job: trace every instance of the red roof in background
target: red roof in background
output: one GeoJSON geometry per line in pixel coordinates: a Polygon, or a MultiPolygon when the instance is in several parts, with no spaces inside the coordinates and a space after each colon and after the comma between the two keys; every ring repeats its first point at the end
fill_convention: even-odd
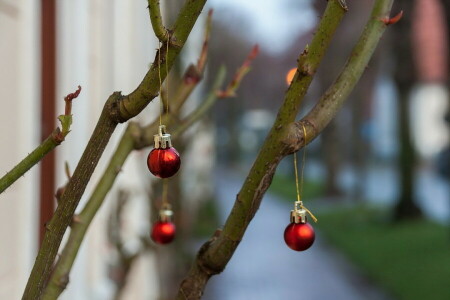
{"type": "Polygon", "coordinates": [[[445,22],[445,16],[444,9],[440,0],[416,0],[413,18],[413,43],[413,53],[418,72],[418,80],[423,81],[443,82],[448,79],[448,64],[447,60],[449,59],[448,33],[445,22]]]}

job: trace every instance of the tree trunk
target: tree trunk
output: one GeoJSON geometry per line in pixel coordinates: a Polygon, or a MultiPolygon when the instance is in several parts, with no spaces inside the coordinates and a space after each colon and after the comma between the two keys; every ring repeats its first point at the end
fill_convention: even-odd
{"type": "Polygon", "coordinates": [[[323,131],[322,136],[322,147],[324,154],[324,159],[326,172],[325,189],[325,196],[330,197],[335,197],[342,196],[343,192],[338,184],[338,177],[341,170],[342,160],[341,154],[336,150],[341,148],[339,146],[340,142],[339,129],[336,120],[332,120],[327,129],[323,131]]]}
{"type": "Polygon", "coordinates": [[[395,220],[400,220],[404,219],[421,217],[422,213],[415,201],[416,201],[414,193],[414,179],[416,156],[411,140],[410,125],[409,110],[410,86],[400,87],[398,91],[399,107],[399,139],[400,145],[398,162],[400,178],[400,195],[395,209],[394,216],[395,220]]]}
{"type": "Polygon", "coordinates": [[[392,9],[395,12],[402,10],[404,11],[403,17],[392,29],[392,46],[396,67],[394,73],[394,80],[397,87],[398,95],[399,114],[398,118],[399,138],[399,150],[398,167],[400,179],[400,191],[399,198],[394,210],[394,217],[396,221],[404,219],[421,217],[422,213],[416,203],[414,191],[415,168],[416,162],[415,152],[411,140],[409,111],[410,97],[410,93],[417,77],[415,68],[413,62],[411,44],[411,30],[413,1],[407,0],[396,1],[396,8],[392,9]]]}

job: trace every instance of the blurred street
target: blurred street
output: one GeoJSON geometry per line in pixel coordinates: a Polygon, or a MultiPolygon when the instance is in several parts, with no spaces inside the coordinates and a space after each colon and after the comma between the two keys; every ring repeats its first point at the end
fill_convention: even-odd
{"type": "MultiPolygon", "coordinates": [[[[283,232],[289,221],[289,214],[291,207],[270,194],[266,194],[260,208],[232,259],[223,273],[212,278],[207,286],[203,299],[212,300],[245,300],[302,299],[315,300],[332,299],[353,300],[366,299],[370,300],[391,299],[385,293],[375,286],[343,257],[322,239],[320,232],[316,232],[316,241],[310,249],[304,252],[296,252],[289,249],[283,239],[283,232]]],[[[223,220],[230,211],[243,179],[233,173],[219,170],[216,174],[217,197],[223,220]]]]}

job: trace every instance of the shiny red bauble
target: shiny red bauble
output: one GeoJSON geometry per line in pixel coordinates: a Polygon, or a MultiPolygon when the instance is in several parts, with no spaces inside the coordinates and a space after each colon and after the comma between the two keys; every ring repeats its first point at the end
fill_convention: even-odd
{"type": "Polygon", "coordinates": [[[290,223],[286,228],[284,232],[284,238],[287,245],[293,250],[298,251],[302,251],[306,250],[311,247],[315,239],[315,233],[313,228],[310,224],[306,223],[290,223]]]}
{"type": "Polygon", "coordinates": [[[160,221],[158,221],[154,223],[151,234],[151,237],[154,242],[160,244],[167,244],[171,242],[175,238],[176,228],[174,224],[174,223],[166,221],[167,222],[160,221]]]}
{"type": "Polygon", "coordinates": [[[154,148],[149,154],[147,160],[147,165],[151,173],[156,176],[162,178],[167,178],[172,176],[177,173],[180,167],[181,163],[180,155],[178,153],[175,148],[171,147],[166,148],[154,148]]]}

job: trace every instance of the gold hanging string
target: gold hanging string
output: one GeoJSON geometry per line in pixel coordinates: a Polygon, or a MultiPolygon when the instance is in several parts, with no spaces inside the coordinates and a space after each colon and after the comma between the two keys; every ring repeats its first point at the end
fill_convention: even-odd
{"type": "Polygon", "coordinates": [[[161,52],[162,44],[160,43],[158,51],[158,66],[159,84],[159,93],[160,107],[159,122],[160,127],[162,124],[163,104],[162,95],[162,87],[161,68],[161,52]]]}
{"type": "Polygon", "coordinates": [[[167,101],[166,106],[166,113],[169,113],[169,78],[168,63],[169,45],[170,36],[167,40],[166,49],[166,57],[165,61],[166,73],[166,86],[167,92],[166,90],[167,95],[166,100],[167,101]]]}
{"type": "MultiPolygon", "coordinates": [[[[297,201],[301,202],[301,199],[299,187],[298,173],[297,166],[297,152],[294,152],[294,163],[295,179],[296,187],[297,201]]],[[[303,170],[303,165],[302,168],[303,170]]]]}
{"type": "Polygon", "coordinates": [[[304,178],[304,168],[306,161],[306,150],[307,138],[307,134],[306,129],[303,123],[301,123],[303,131],[304,141],[303,153],[302,160],[301,174],[300,181],[301,179],[300,186],[300,193],[303,194],[304,178]]]}
{"type": "Polygon", "coordinates": [[[302,193],[303,195],[304,175],[304,168],[306,160],[306,152],[307,134],[306,129],[303,123],[302,124],[304,143],[302,161],[301,173],[300,180],[300,188],[299,185],[299,180],[297,162],[297,154],[298,153],[294,152],[294,168],[296,185],[297,201],[300,202],[300,208],[303,209],[310,215],[314,222],[317,222],[318,219],[314,216],[312,212],[304,206],[302,201],[301,198],[302,193]]]}
{"type": "Polygon", "coordinates": [[[162,206],[163,208],[169,206],[168,195],[168,179],[163,179],[162,196],[162,206]]]}

